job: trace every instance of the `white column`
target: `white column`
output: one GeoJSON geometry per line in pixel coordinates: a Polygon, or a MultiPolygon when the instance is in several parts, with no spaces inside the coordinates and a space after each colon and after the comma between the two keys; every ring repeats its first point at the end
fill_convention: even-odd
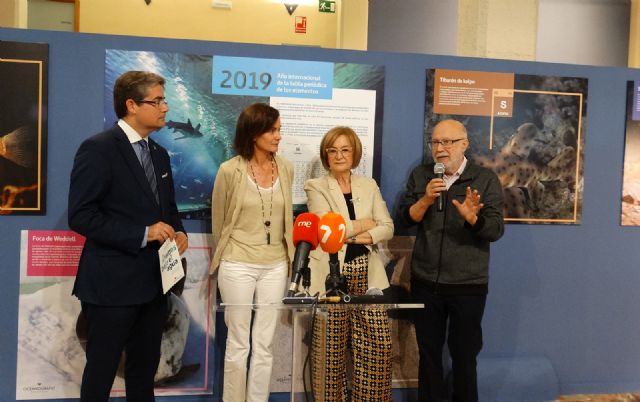
{"type": "Polygon", "coordinates": [[[640,0],[631,0],[630,19],[629,41],[628,58],[628,67],[633,68],[640,68],[640,0]]]}
{"type": "Polygon", "coordinates": [[[535,60],[536,52],[536,41],[538,25],[538,0],[458,0],[458,18],[457,55],[462,56],[468,56],[520,60],[535,60]]]}

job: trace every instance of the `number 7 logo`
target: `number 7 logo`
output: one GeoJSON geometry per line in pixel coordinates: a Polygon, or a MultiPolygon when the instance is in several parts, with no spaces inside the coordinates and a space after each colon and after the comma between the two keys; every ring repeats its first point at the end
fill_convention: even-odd
{"type": "MultiPolygon", "coordinates": [[[[328,225],[323,224],[319,227],[323,232],[321,239],[321,243],[327,243],[329,240],[333,232],[332,228],[328,225]]],[[[341,234],[340,233],[340,238],[337,240],[341,243],[345,243],[344,242],[346,238],[346,227],[344,223],[339,223],[338,228],[341,234]]]]}

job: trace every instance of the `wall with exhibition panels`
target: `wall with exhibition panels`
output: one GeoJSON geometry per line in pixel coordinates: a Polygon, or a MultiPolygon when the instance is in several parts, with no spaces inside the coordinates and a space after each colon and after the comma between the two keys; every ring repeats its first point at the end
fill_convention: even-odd
{"type": "MultiPolygon", "coordinates": [[[[508,224],[504,238],[492,246],[490,292],[484,320],[484,347],[480,361],[542,359],[550,364],[560,394],[629,392],[640,389],[640,318],[636,307],[640,276],[637,262],[640,258],[640,233],[637,228],[620,226],[627,80],[638,80],[638,71],[626,69],[423,55],[347,51],[306,48],[76,34],[39,31],[0,29],[0,40],[49,43],[48,136],[46,197],[47,207],[45,216],[0,215],[0,313],[3,323],[0,327],[0,394],[12,400],[16,387],[16,370],[21,230],[67,230],[66,199],[73,156],[81,140],[104,127],[105,50],[110,49],[318,61],[380,65],[385,69],[382,136],[380,140],[379,183],[390,210],[395,211],[407,174],[422,160],[423,152],[427,69],[441,69],[498,72],[555,77],[578,77],[588,80],[588,96],[583,149],[580,220],[572,224],[508,224]]],[[[186,220],[188,232],[210,232],[210,223],[205,220],[186,220]]],[[[165,399],[180,401],[205,401],[205,396],[180,396],[165,399]]],[[[510,382],[509,369],[502,375],[496,370],[492,382],[510,382]]],[[[209,362],[214,377],[218,378],[220,360],[219,356],[209,362]]],[[[396,235],[412,235],[397,224],[396,235]]],[[[287,399],[281,395],[273,399],[287,399]]]]}

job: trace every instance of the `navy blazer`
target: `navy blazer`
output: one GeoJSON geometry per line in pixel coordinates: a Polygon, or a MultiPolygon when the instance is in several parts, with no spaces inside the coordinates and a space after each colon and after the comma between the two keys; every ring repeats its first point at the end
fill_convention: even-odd
{"type": "Polygon", "coordinates": [[[169,155],[165,149],[149,138],[149,146],[155,172],[159,197],[159,206],[156,201],[143,169],[125,133],[119,126],[115,126],[89,138],[81,144],[76,154],[71,174],[68,207],[68,222],[71,229],[87,237],[81,256],[73,292],[80,300],[94,304],[119,306],[145,303],[150,301],[162,291],[158,254],[159,242],[154,241],[141,248],[146,227],[160,221],[167,223],[177,231],[184,231],[177,209],[169,155]]]}

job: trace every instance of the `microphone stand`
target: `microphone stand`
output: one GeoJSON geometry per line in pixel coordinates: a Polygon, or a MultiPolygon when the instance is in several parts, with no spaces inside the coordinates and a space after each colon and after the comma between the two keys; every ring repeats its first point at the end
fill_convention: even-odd
{"type": "Polygon", "coordinates": [[[297,282],[295,290],[290,289],[286,296],[282,300],[283,304],[313,304],[317,302],[317,297],[310,296],[309,292],[310,284],[311,286],[310,279],[311,271],[308,265],[309,261],[309,258],[307,258],[306,262],[302,268],[300,268],[301,277],[302,277],[303,292],[296,293],[297,289],[297,282]]]}
{"type": "Polygon", "coordinates": [[[326,296],[339,296],[342,294],[347,294],[348,292],[346,277],[340,273],[340,268],[337,253],[330,253],[329,265],[330,271],[325,281],[326,296]]]}
{"type": "Polygon", "coordinates": [[[308,265],[304,265],[306,266],[302,269],[302,280],[303,292],[304,296],[310,296],[309,291],[309,290],[311,283],[311,271],[308,265]]]}

